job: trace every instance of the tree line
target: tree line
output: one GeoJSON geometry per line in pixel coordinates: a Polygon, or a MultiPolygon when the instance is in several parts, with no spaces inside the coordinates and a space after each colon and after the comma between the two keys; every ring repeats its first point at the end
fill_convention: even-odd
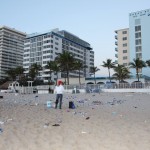
{"type": "MultiPolygon", "coordinates": [[[[32,80],[33,82],[34,80],[33,85],[45,84],[37,77],[39,76],[41,71],[46,69],[49,74],[49,84],[54,84],[57,83],[58,78],[58,74],[59,72],[63,73],[63,75],[65,79],[65,84],[68,84],[69,86],[69,73],[72,71],[78,71],[79,84],[81,84],[80,78],[81,74],[81,70],[86,69],[87,67],[83,62],[83,61],[76,59],[74,55],[71,53],[67,51],[62,52],[64,53],[59,53],[57,57],[56,57],[54,61],[49,61],[43,68],[42,66],[37,64],[37,63],[32,64],[29,68],[29,70],[28,74],[24,74],[25,69],[24,68],[20,66],[16,68],[6,71],[6,74],[9,76],[4,80],[6,81],[10,80],[13,81],[17,80],[20,84],[21,85],[27,85],[27,81],[32,80]],[[52,80],[52,74],[53,72],[56,76],[56,78],[55,83],[52,80]]],[[[115,73],[112,76],[114,79],[119,80],[119,83],[124,82],[125,79],[130,78],[130,73],[129,68],[131,68],[137,69],[136,70],[136,75],[139,82],[140,75],[139,77],[139,74],[140,70],[144,67],[150,66],[150,60],[145,61],[145,62],[137,58],[138,59],[133,59],[133,62],[130,62],[128,66],[130,67],[125,67],[127,66],[117,64],[110,59],[108,59],[105,61],[103,61],[103,65],[100,66],[107,68],[110,82],[111,82],[110,68],[111,69],[113,69],[115,73]]],[[[96,78],[95,76],[96,72],[100,70],[97,66],[94,66],[90,68],[90,72],[94,77],[95,85],[96,83],[96,78]]]]}

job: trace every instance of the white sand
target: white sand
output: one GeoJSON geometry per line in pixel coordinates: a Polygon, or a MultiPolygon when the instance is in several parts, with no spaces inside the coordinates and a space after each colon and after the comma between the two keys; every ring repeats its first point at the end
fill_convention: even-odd
{"type": "Polygon", "coordinates": [[[4,98],[0,100],[0,150],[150,150],[150,94],[130,93],[111,93],[89,94],[65,94],[63,98],[63,104],[62,109],[47,108],[46,102],[49,100],[55,101],[55,95],[47,94],[36,95],[38,94],[23,95],[4,93],[0,93],[4,98]],[[69,109],[68,104],[70,100],[74,100],[77,109],[69,109]],[[55,124],[59,124],[61,126],[52,126],[55,124]],[[79,103],[78,101],[83,102],[85,103],[79,103]],[[89,119],[85,118],[89,117],[89,119]]]}

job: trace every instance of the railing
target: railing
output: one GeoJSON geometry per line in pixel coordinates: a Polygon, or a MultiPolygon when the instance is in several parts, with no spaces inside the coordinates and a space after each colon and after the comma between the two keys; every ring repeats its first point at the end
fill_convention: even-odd
{"type": "MultiPolygon", "coordinates": [[[[141,82],[133,82],[132,84],[126,83],[118,83],[120,84],[114,83],[98,84],[86,84],[78,85],[80,84],[68,85],[64,85],[65,91],[69,93],[79,93],[83,92],[90,93],[100,93],[102,89],[150,89],[150,82],[143,83],[141,82]]],[[[35,93],[41,90],[46,91],[47,91],[48,94],[49,92],[49,88],[53,91],[51,92],[52,94],[55,87],[55,85],[48,86],[46,85],[42,85],[44,86],[27,87],[21,87],[19,93],[35,93]]]]}

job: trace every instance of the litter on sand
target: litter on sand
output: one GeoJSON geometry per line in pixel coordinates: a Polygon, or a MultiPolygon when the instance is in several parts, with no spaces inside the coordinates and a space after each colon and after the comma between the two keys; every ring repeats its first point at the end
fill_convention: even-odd
{"type": "Polygon", "coordinates": [[[0,128],[0,134],[4,131],[2,130],[4,129],[0,128]]]}
{"type": "Polygon", "coordinates": [[[87,117],[86,120],[90,119],[90,117],[87,117]]]}
{"type": "Polygon", "coordinates": [[[55,125],[51,125],[54,126],[61,126],[58,124],[53,124],[55,125]]]}

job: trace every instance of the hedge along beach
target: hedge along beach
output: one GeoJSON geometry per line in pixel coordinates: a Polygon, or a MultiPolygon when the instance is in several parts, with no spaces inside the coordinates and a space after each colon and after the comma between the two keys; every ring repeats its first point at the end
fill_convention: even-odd
{"type": "Polygon", "coordinates": [[[54,104],[56,96],[55,94],[28,94],[5,93],[0,94],[4,97],[0,99],[0,149],[7,150],[50,150],[92,150],[90,149],[97,150],[150,150],[150,104],[149,93],[104,93],[96,94],[92,93],[88,94],[64,94],[63,99],[62,109],[54,109],[54,104]],[[69,109],[69,101],[73,101],[76,109],[69,109]],[[51,107],[47,107],[47,101],[51,101],[51,107]]]}

